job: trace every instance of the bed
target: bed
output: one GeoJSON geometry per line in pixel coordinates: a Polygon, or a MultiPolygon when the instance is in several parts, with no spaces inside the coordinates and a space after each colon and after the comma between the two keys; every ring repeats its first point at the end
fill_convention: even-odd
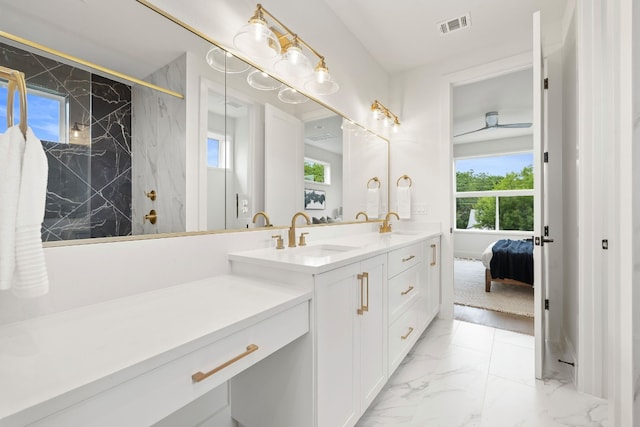
{"type": "Polygon", "coordinates": [[[485,292],[491,292],[491,283],[494,282],[532,287],[533,285],[533,243],[531,239],[521,240],[502,239],[495,242],[491,243],[483,253],[481,258],[482,262],[485,267],[485,292]]]}

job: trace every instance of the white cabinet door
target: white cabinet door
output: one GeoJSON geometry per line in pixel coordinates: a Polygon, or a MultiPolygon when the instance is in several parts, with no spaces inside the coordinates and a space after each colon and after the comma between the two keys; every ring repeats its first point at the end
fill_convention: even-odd
{"type": "Polygon", "coordinates": [[[322,274],[317,278],[315,298],[316,302],[317,360],[317,427],[338,427],[354,425],[359,416],[357,400],[358,384],[356,376],[357,364],[360,354],[359,348],[356,344],[358,321],[356,310],[360,305],[360,295],[357,276],[360,272],[360,265],[357,263],[322,274]]]}
{"type": "Polygon", "coordinates": [[[386,326],[386,283],[385,256],[383,255],[318,275],[316,285],[317,377],[317,427],[348,427],[353,426],[386,382],[387,349],[386,326]]]}
{"type": "Polygon", "coordinates": [[[386,313],[387,309],[385,279],[386,274],[384,256],[366,260],[361,263],[361,272],[367,272],[366,283],[362,286],[366,285],[368,310],[359,316],[360,326],[360,381],[361,389],[360,393],[361,413],[365,411],[385,384],[387,376],[387,334],[386,313]]]}
{"type": "Polygon", "coordinates": [[[428,302],[430,310],[431,318],[435,317],[439,311],[440,307],[441,290],[440,275],[440,236],[427,240],[427,261],[428,277],[427,281],[429,290],[428,302]]]}

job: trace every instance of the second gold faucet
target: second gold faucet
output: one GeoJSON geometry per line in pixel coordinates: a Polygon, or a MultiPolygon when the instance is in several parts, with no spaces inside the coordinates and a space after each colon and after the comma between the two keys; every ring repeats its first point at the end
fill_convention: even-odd
{"type": "Polygon", "coordinates": [[[302,216],[306,219],[307,225],[311,225],[311,220],[309,216],[305,213],[300,211],[294,214],[291,221],[291,226],[288,232],[288,247],[296,247],[296,229],[295,222],[298,216],[302,216]]]}

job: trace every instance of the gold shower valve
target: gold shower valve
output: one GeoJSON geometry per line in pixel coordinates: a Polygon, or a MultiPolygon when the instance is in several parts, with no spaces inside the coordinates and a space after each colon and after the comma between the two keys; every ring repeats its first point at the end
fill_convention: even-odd
{"type": "Polygon", "coordinates": [[[152,209],[148,214],[144,216],[144,220],[143,223],[147,223],[146,222],[148,219],[151,224],[155,224],[157,220],[157,216],[156,211],[152,209]]]}

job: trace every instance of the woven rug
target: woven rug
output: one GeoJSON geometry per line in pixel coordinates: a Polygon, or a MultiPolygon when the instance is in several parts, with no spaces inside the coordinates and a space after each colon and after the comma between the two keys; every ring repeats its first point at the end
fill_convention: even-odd
{"type": "Polygon", "coordinates": [[[456,258],[454,262],[454,302],[458,304],[530,317],[534,316],[534,304],[533,287],[527,287],[493,282],[489,293],[485,292],[485,269],[481,261],[456,258]]]}

